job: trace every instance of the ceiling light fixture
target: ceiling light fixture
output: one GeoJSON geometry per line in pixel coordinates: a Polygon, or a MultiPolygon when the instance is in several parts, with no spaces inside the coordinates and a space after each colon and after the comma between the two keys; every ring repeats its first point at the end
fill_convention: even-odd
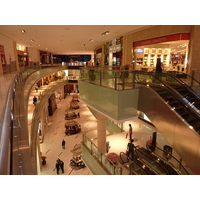
{"type": "Polygon", "coordinates": [[[89,42],[93,42],[93,39],[90,39],[89,42]]]}
{"type": "Polygon", "coordinates": [[[32,39],[29,40],[32,42],[34,42],[34,40],[32,39]]]}
{"type": "Polygon", "coordinates": [[[19,30],[24,34],[26,34],[26,31],[23,29],[19,30]]]}
{"type": "Polygon", "coordinates": [[[111,32],[107,31],[103,33],[102,32],[102,36],[103,36],[107,35],[111,32]]]}

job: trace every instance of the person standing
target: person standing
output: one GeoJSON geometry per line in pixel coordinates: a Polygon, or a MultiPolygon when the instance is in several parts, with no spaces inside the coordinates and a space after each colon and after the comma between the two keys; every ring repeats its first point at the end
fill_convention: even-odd
{"type": "Polygon", "coordinates": [[[132,138],[131,141],[128,143],[127,148],[127,156],[129,160],[131,155],[131,159],[134,160],[134,149],[137,147],[133,144],[134,140],[132,138]]]}
{"type": "Polygon", "coordinates": [[[62,144],[62,148],[65,149],[65,145],[66,143],[64,139],[63,138],[62,144]]]}
{"type": "Polygon", "coordinates": [[[129,125],[129,134],[130,142],[132,139],[132,127],[130,123],[129,125]]]}

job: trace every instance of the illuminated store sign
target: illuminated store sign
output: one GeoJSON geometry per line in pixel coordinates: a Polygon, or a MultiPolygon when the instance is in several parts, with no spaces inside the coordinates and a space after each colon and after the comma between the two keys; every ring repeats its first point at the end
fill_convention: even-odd
{"type": "Polygon", "coordinates": [[[179,33],[181,34],[177,34],[166,36],[156,38],[145,40],[140,41],[136,42],[133,43],[133,47],[142,46],[153,44],[161,43],[166,42],[181,40],[189,40],[190,34],[188,33],[179,33]]]}

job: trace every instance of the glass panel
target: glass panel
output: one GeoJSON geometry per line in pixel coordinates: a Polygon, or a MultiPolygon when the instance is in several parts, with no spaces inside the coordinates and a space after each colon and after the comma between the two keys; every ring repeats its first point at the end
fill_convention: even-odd
{"type": "Polygon", "coordinates": [[[101,163],[101,153],[99,152],[97,147],[93,144],[92,145],[92,150],[91,148],[92,152],[92,156],[99,160],[101,163]]]}

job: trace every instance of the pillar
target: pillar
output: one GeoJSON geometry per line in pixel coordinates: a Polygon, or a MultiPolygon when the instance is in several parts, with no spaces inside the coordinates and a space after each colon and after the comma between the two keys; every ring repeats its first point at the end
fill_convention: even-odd
{"type": "Polygon", "coordinates": [[[199,71],[200,69],[200,64],[199,66],[200,60],[200,55],[199,57],[200,51],[200,43],[199,39],[200,35],[200,26],[198,25],[194,25],[193,27],[192,25],[192,30],[190,34],[190,39],[189,50],[189,54],[188,59],[189,57],[188,64],[188,68],[187,73],[191,75],[192,75],[192,70],[198,70],[197,74],[196,72],[194,78],[198,81],[200,81],[199,71]]]}
{"type": "Polygon", "coordinates": [[[106,117],[99,113],[97,115],[97,133],[98,147],[101,152],[102,153],[104,153],[102,154],[106,153],[106,117]]]}

